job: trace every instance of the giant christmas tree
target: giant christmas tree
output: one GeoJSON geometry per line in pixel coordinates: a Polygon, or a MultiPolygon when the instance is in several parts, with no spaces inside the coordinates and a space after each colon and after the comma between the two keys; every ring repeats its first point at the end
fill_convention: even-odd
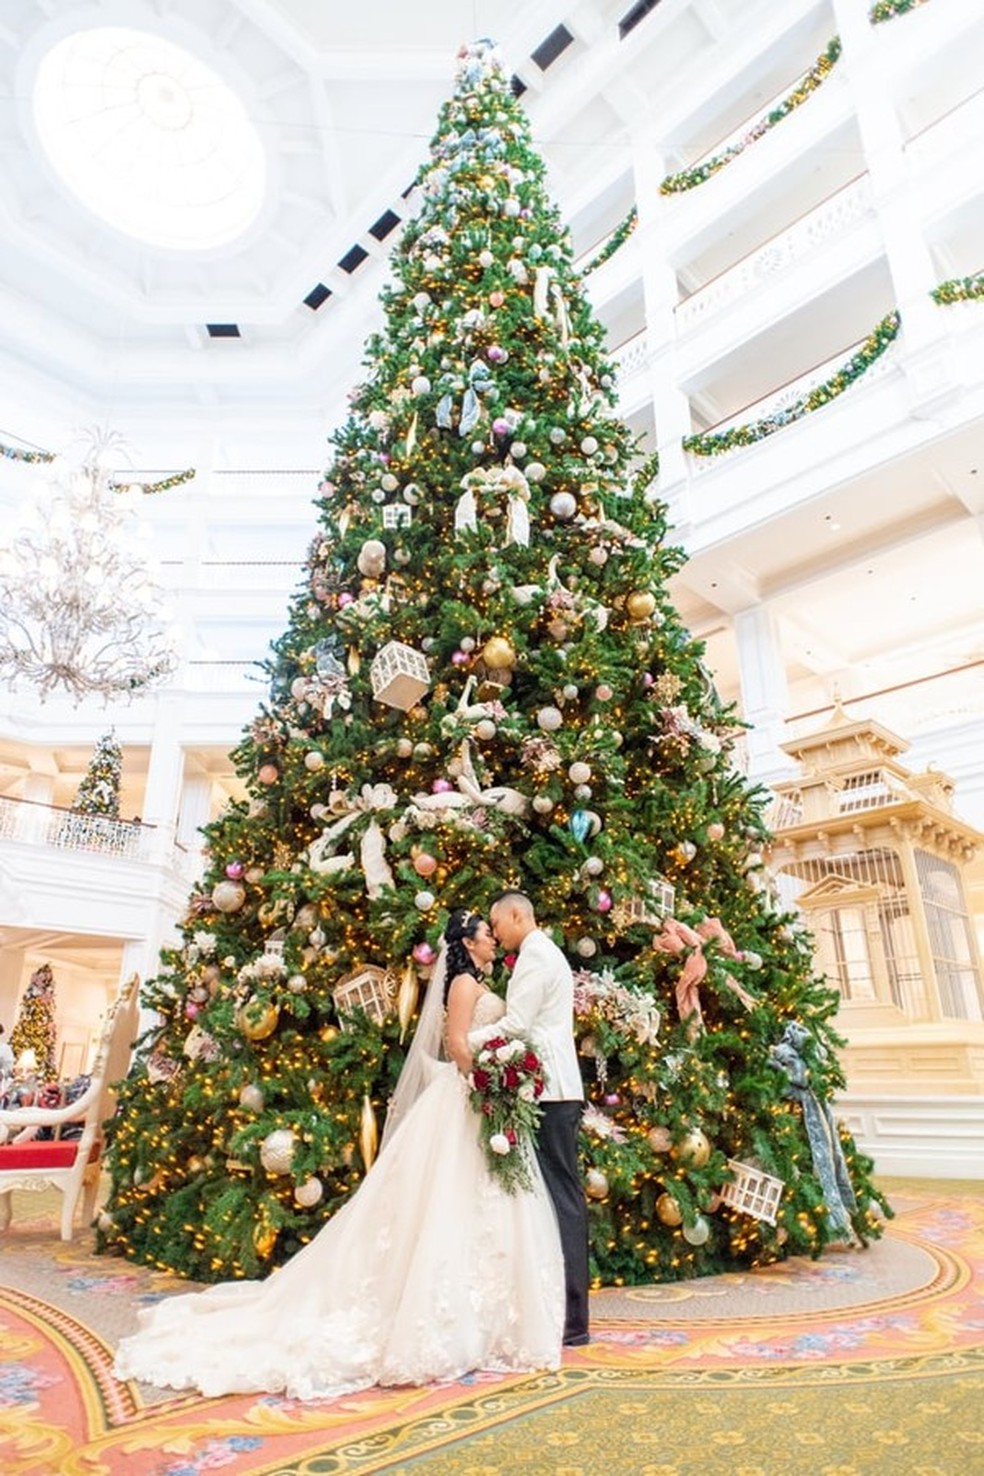
{"type": "Polygon", "coordinates": [[[761,869],[762,805],[732,763],[737,721],[717,700],[700,655],[669,601],[666,580],[681,565],[646,463],[617,415],[614,380],[522,112],[489,46],[467,49],[418,184],[422,203],[396,251],[382,332],[373,338],[321,491],[319,527],[286,632],[273,649],[270,696],[234,755],[250,795],[208,828],[209,871],[147,997],[161,1019],[145,1040],[111,1132],[112,1194],[100,1222],[101,1246],[205,1280],[263,1273],[293,1254],[356,1187],[374,1155],[386,1105],[449,909],[484,906],[503,885],[525,888],[577,968],[578,1027],[588,1102],[582,1141],[596,1275],[604,1282],[680,1278],[867,1237],[879,1228],[870,1167],[833,1123],[829,1095],[840,1083],[830,1023],[837,999],[812,973],[809,940],[776,905],[761,869]]]}

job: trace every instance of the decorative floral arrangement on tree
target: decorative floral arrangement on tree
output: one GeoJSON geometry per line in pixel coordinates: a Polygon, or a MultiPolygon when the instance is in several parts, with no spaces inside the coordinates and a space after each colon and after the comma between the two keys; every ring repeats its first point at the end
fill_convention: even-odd
{"type": "Polygon", "coordinates": [[[480,1135],[491,1175],[509,1192],[532,1188],[531,1167],[534,1137],[542,1112],[540,1102],[545,1086],[542,1063],[530,1043],[521,1039],[495,1036],[479,1049],[469,1078],[470,1102],[479,1115],[480,1135]]]}
{"type": "MultiPolygon", "coordinates": [[[[529,891],[540,921],[580,969],[577,1032],[588,1103],[581,1143],[595,1280],[628,1283],[693,1276],[821,1250],[836,1237],[812,1163],[800,1104],[768,1061],[793,1017],[817,1040],[811,1090],[827,1102],[841,1085],[832,1026],[838,995],[814,976],[810,940],[762,881],[763,799],[734,765],[739,719],[721,700],[667,590],[684,557],[669,539],[652,456],[619,416],[615,377],[519,102],[492,46],[465,47],[392,260],[382,313],[320,487],[319,523],[287,624],[269,659],[270,692],[233,755],[246,794],[207,828],[208,868],[144,1001],[156,1014],[110,1129],[111,1191],[98,1233],[101,1248],[203,1280],[261,1276],[291,1257],[351,1195],[368,1169],[450,910],[485,908],[503,887],[529,891]],[[776,1215],[758,1220],[722,1200],[734,1163],[754,1162],[784,1185],[776,1215]]],[[[851,1232],[861,1241],[881,1231],[870,1165],[846,1139],[845,1160],[855,1193],[851,1232]]],[[[523,1162],[512,1143],[501,1168],[523,1162]]]]}

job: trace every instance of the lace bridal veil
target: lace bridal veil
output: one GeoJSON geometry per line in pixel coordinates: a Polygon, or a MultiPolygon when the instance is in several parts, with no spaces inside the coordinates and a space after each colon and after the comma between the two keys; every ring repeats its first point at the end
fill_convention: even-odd
{"type": "Polygon", "coordinates": [[[443,1049],[447,947],[442,943],[426,992],[412,1043],[389,1104],[379,1152],[384,1150],[400,1124],[406,1117],[413,1105],[431,1084],[440,1065],[447,1064],[443,1049]]]}

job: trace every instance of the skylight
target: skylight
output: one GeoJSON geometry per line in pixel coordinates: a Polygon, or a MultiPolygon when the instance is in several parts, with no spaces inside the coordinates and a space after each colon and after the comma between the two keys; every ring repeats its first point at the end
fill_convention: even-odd
{"type": "Polygon", "coordinates": [[[33,95],[34,116],[42,144],[62,180],[83,203],[117,229],[146,243],[179,250],[197,250],[223,245],[239,237],[256,218],[267,187],[264,149],[242,103],[218,75],[192,54],[155,34],[114,27],[97,27],[72,34],[45,55],[38,70],[33,95]]]}

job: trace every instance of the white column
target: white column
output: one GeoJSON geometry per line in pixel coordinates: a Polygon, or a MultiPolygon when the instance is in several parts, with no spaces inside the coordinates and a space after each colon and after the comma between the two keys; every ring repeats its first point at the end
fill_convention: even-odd
{"type": "Polygon", "coordinates": [[[669,489],[686,483],[688,470],[681,440],[691,431],[690,401],[677,385],[675,308],[680,297],[674,268],[665,256],[660,239],[660,212],[664,202],[658,189],[668,170],[655,122],[635,130],[631,144],[639,223],[636,230],[641,255],[647,339],[649,350],[649,373],[660,462],[660,486],[669,502],[669,489]]]}
{"type": "Polygon", "coordinates": [[[47,838],[51,812],[39,807],[51,805],[54,794],[54,779],[53,774],[32,769],[22,780],[22,798],[31,802],[21,807],[18,826],[18,839],[31,843],[44,844],[47,838]]]}
{"type": "Polygon", "coordinates": [[[777,625],[767,606],[758,605],[734,614],[733,621],[739,661],[742,716],[751,726],[746,735],[749,777],[766,783],[795,774],[797,765],[778,747],[786,738],[785,724],[789,706],[787,682],[777,625]]]}
{"type": "Polygon", "coordinates": [[[163,865],[170,861],[176,832],[179,799],[184,769],[184,754],[180,741],[183,700],[172,691],[157,695],[153,738],[141,817],[144,823],[155,827],[150,845],[149,859],[163,865]]]}
{"type": "Polygon", "coordinates": [[[188,854],[188,869],[185,875],[199,874],[199,860],[204,842],[200,833],[202,828],[209,820],[211,812],[212,782],[206,775],[190,775],[185,777],[182,787],[176,839],[188,854]]]}
{"type": "Polygon", "coordinates": [[[842,69],[850,90],[890,272],[895,290],[895,301],[901,315],[905,358],[902,367],[909,383],[915,414],[930,406],[937,396],[947,391],[951,377],[945,318],[929,295],[939,277],[925,238],[925,222],[919,215],[919,192],[910,184],[902,126],[890,94],[881,80],[889,39],[882,34],[888,27],[869,25],[866,6],[854,0],[833,0],[834,13],[845,48],[837,70],[842,69]]]}

